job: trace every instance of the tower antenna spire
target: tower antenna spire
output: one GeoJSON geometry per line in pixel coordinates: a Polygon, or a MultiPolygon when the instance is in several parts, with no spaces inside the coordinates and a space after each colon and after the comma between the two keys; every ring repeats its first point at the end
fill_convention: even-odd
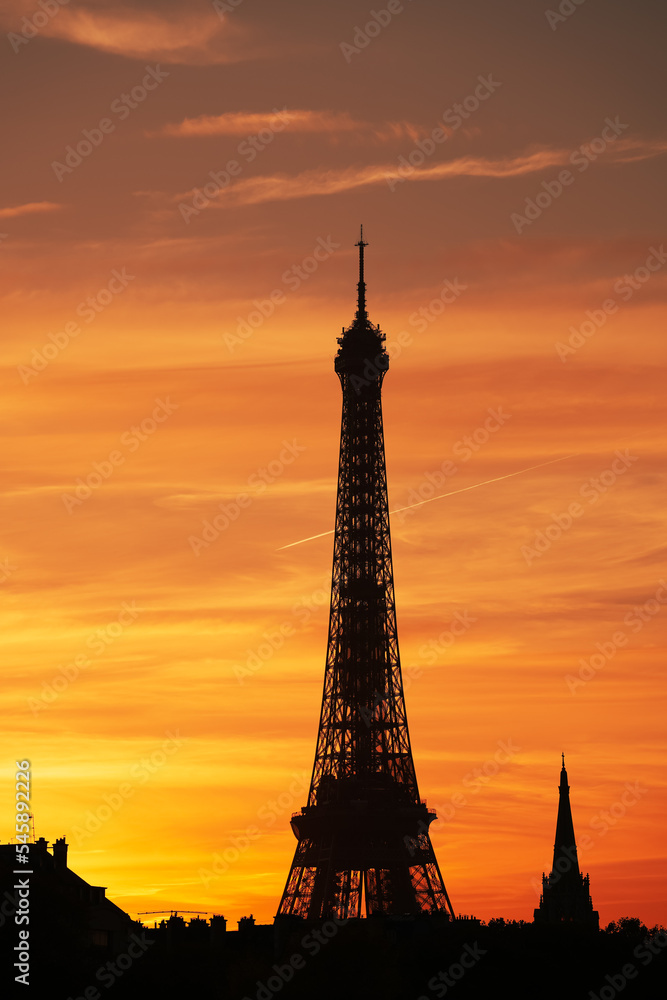
{"type": "Polygon", "coordinates": [[[364,276],[364,250],[368,243],[364,241],[363,234],[363,223],[360,228],[360,241],[354,245],[359,247],[359,271],[358,294],[358,302],[356,315],[357,321],[366,322],[368,318],[366,308],[366,286],[364,276]]]}

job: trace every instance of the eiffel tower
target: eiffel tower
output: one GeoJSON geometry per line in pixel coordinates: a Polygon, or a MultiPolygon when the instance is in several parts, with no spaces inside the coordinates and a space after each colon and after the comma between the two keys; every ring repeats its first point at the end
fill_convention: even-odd
{"type": "Polygon", "coordinates": [[[317,920],[366,916],[438,913],[455,918],[428,832],[436,814],[420,799],[407,724],[397,634],[380,388],[389,365],[384,333],[367,318],[363,227],[359,247],[358,301],[354,322],[341,334],[334,367],[341,383],[343,400],[328,646],[318,738],[307,804],[290,822],[298,843],[277,915],[317,920]]]}

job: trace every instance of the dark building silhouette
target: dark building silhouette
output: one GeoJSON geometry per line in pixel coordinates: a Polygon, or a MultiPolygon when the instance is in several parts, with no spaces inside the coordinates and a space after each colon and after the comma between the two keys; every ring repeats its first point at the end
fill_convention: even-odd
{"type": "Polygon", "coordinates": [[[542,874],[543,885],[539,908],[534,911],[534,923],[550,924],[573,923],[599,930],[599,913],[593,910],[588,873],[585,877],[580,873],[571,809],[568,780],[563,753],[559,790],[559,803],[552,869],[550,875],[542,874]]]}
{"type": "MultiPolygon", "coordinates": [[[[126,913],[107,898],[105,887],[91,885],[68,867],[68,845],[63,837],[55,841],[50,853],[47,840],[41,837],[29,846],[29,863],[23,867],[30,872],[29,881],[34,910],[31,926],[42,920],[48,928],[49,922],[61,932],[63,945],[68,947],[78,944],[84,947],[92,947],[111,954],[122,950],[137,925],[126,913]]],[[[0,879],[3,885],[12,886],[13,872],[17,868],[15,844],[0,844],[0,879]]]]}
{"type": "Polygon", "coordinates": [[[420,798],[410,744],[401,673],[396,620],[380,388],[389,365],[384,333],[367,318],[363,230],[359,246],[358,302],[355,319],[338,340],[335,370],[341,382],[343,400],[329,632],[322,705],[314,767],[307,804],[291,821],[298,844],[277,917],[295,916],[315,920],[377,914],[389,915],[435,913],[454,916],[428,832],[435,815],[420,798]]]}

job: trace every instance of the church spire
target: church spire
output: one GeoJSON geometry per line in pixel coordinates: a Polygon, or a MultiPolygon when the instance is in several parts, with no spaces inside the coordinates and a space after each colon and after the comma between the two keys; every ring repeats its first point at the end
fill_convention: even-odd
{"type": "Polygon", "coordinates": [[[570,788],[564,762],[564,754],[562,754],[562,768],[560,773],[559,796],[559,801],[552,871],[560,871],[558,866],[564,863],[559,859],[566,858],[569,862],[568,873],[572,873],[570,879],[579,875],[579,868],[569,793],[570,788]]]}
{"type": "Polygon", "coordinates": [[[559,801],[552,869],[550,874],[542,876],[542,894],[539,907],[534,911],[534,920],[538,923],[551,923],[574,922],[597,930],[599,925],[599,914],[594,910],[590,894],[589,876],[580,874],[569,793],[570,789],[563,753],[559,787],[559,801]]]}

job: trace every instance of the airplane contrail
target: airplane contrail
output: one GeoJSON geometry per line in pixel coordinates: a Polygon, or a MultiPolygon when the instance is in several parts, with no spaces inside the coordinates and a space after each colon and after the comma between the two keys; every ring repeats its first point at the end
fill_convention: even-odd
{"type": "MultiPolygon", "coordinates": [[[[573,457],[576,457],[576,453],[539,464],[525,469],[453,491],[423,500],[416,503],[389,511],[390,515],[410,509],[453,495],[471,490],[493,483],[517,476],[549,465],[558,463],[573,457]]],[[[335,530],[330,530],[297,541],[280,547],[275,551],[281,551],[307,542],[313,540],[333,534],[335,530]]]]}

